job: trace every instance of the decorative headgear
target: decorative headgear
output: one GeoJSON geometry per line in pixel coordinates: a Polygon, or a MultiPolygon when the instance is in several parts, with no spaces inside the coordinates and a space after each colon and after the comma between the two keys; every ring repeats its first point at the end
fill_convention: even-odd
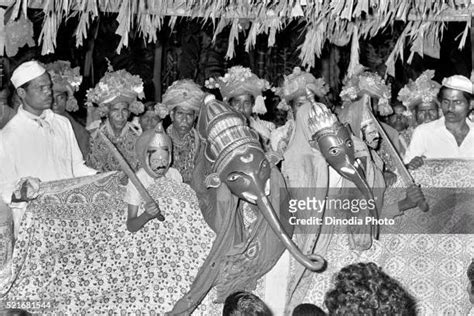
{"type": "Polygon", "coordinates": [[[323,78],[316,79],[312,74],[301,70],[300,67],[295,67],[290,75],[284,77],[284,82],[281,88],[276,89],[276,94],[279,95],[282,100],[278,106],[278,109],[285,110],[289,110],[290,108],[288,102],[294,99],[307,94],[306,88],[319,97],[323,97],[329,92],[329,88],[325,82],[323,78]]]}
{"type": "Polygon", "coordinates": [[[10,79],[15,88],[19,88],[24,84],[42,75],[46,72],[45,68],[37,61],[29,61],[23,63],[16,68],[13,73],[10,79]]]}
{"type": "Polygon", "coordinates": [[[189,79],[185,79],[176,81],[168,88],[163,96],[162,103],[157,103],[155,106],[155,111],[161,118],[165,118],[174,108],[178,106],[193,110],[198,112],[202,104],[205,93],[201,90],[200,86],[193,81],[189,79]]]}
{"type": "Polygon", "coordinates": [[[398,96],[398,100],[402,102],[409,110],[413,110],[416,106],[420,104],[424,104],[433,102],[437,102],[437,96],[440,88],[440,84],[431,79],[434,77],[434,70],[426,70],[414,81],[410,80],[408,84],[400,90],[398,96]]]}
{"type": "Polygon", "coordinates": [[[454,89],[466,92],[470,94],[473,94],[473,84],[467,77],[460,75],[453,75],[453,76],[446,78],[444,78],[442,82],[442,86],[452,89],[454,89]]]}
{"type": "Polygon", "coordinates": [[[393,110],[390,105],[391,89],[389,85],[385,84],[384,80],[377,74],[366,71],[362,67],[360,72],[347,79],[340,94],[342,100],[347,103],[358,99],[361,95],[366,94],[378,98],[378,111],[380,115],[387,116],[393,113],[393,110]]]}
{"type": "Polygon", "coordinates": [[[120,102],[124,102],[128,103],[131,112],[137,115],[144,111],[144,106],[142,102],[137,101],[137,98],[143,99],[144,95],[144,87],[142,79],[137,75],[133,75],[123,69],[114,72],[110,65],[109,66],[108,70],[95,87],[88,90],[87,93],[87,106],[93,106],[94,103],[99,106],[99,111],[101,116],[106,116],[109,110],[108,105],[120,102]]]}
{"type": "Polygon", "coordinates": [[[229,101],[233,97],[248,94],[255,97],[255,104],[252,110],[253,113],[264,114],[267,112],[262,94],[262,91],[268,90],[270,88],[270,84],[266,80],[258,78],[255,74],[252,73],[250,69],[242,66],[235,66],[230,68],[224,76],[216,79],[210,78],[205,82],[205,86],[210,89],[218,88],[225,102],[229,101]]]}
{"type": "Polygon", "coordinates": [[[231,109],[224,103],[216,100],[212,96],[208,96],[205,101],[208,108],[207,115],[207,133],[208,145],[206,153],[209,160],[213,161],[213,172],[219,173],[228,163],[239,150],[239,148],[243,148],[254,147],[262,151],[258,136],[251,128],[247,126],[245,117],[241,114],[231,109]]]}
{"type": "Polygon", "coordinates": [[[76,111],[79,109],[77,101],[74,96],[74,92],[78,90],[80,85],[82,82],[82,77],[80,74],[80,68],[78,67],[72,68],[69,61],[58,60],[58,61],[44,65],[46,69],[50,75],[53,83],[53,91],[63,92],[67,93],[68,99],[67,98],[66,109],[67,111],[72,112],[76,111]]]}

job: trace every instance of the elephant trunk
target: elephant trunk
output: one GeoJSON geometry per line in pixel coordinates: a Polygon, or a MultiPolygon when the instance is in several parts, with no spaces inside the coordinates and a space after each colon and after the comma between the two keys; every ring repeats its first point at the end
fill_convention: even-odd
{"type": "Polygon", "coordinates": [[[274,232],[280,240],[289,251],[295,258],[301,264],[308,269],[312,271],[319,271],[325,268],[325,260],[321,256],[314,254],[308,255],[310,256],[305,256],[288,235],[284,230],[281,224],[279,219],[276,215],[274,210],[267,196],[262,194],[257,200],[257,204],[264,217],[274,232]]]}

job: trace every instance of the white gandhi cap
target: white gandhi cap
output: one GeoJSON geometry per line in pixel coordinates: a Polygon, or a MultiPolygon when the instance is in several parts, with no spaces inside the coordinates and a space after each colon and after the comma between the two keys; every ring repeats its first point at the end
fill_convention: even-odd
{"type": "Polygon", "coordinates": [[[37,61],[29,61],[23,63],[15,69],[10,79],[13,84],[15,88],[18,88],[24,84],[40,76],[46,72],[45,68],[40,65],[37,61]]]}
{"type": "Polygon", "coordinates": [[[473,84],[467,77],[460,75],[453,75],[453,76],[446,78],[444,78],[442,82],[442,86],[452,89],[463,91],[468,93],[473,94],[473,84]]]}

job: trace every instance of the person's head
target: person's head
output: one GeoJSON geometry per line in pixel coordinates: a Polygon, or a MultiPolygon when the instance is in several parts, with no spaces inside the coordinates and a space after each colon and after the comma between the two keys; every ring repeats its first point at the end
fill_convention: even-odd
{"type": "Polygon", "coordinates": [[[392,106],[393,110],[393,114],[389,115],[387,121],[387,123],[400,132],[408,128],[408,118],[403,114],[406,110],[405,106],[401,104],[396,104],[392,106]]]}
{"type": "Polygon", "coordinates": [[[169,169],[172,159],[172,142],[170,138],[163,130],[161,123],[159,123],[155,128],[143,132],[137,140],[135,146],[136,153],[141,165],[150,176],[157,178],[164,176],[169,169]]]}
{"type": "Polygon", "coordinates": [[[143,131],[148,131],[146,130],[154,129],[161,120],[161,119],[156,112],[154,107],[154,103],[152,102],[148,102],[145,106],[145,112],[140,115],[139,120],[140,125],[143,131]]]}
{"type": "Polygon", "coordinates": [[[471,304],[474,304],[474,258],[468,268],[467,272],[468,280],[469,280],[467,289],[469,296],[469,297],[471,304]]]}
{"type": "Polygon", "coordinates": [[[250,118],[252,114],[252,110],[255,102],[255,98],[253,95],[249,94],[240,94],[242,95],[237,95],[232,97],[228,100],[228,104],[236,111],[241,113],[248,119],[250,118]]]}
{"type": "Polygon", "coordinates": [[[53,99],[52,110],[56,113],[60,114],[64,114],[66,110],[66,105],[68,97],[67,93],[63,91],[53,90],[53,99]]]}
{"type": "Polygon", "coordinates": [[[185,135],[189,133],[193,127],[196,119],[197,115],[196,111],[186,107],[181,106],[177,106],[170,112],[170,117],[172,121],[173,127],[176,132],[181,135],[185,135]]]}
{"type": "Polygon", "coordinates": [[[450,77],[443,79],[441,88],[439,92],[438,97],[443,114],[447,123],[457,123],[464,122],[472,108],[471,101],[473,90],[473,83],[467,78],[460,75],[455,75],[450,77]]]}
{"type": "Polygon", "coordinates": [[[222,316],[271,316],[272,314],[270,310],[262,300],[257,296],[253,294],[248,292],[241,291],[232,294],[226,298],[224,305],[222,316]]]}
{"type": "Polygon", "coordinates": [[[295,307],[293,311],[292,316],[325,316],[326,314],[322,309],[317,306],[313,304],[305,303],[306,304],[301,304],[295,307]]]}
{"type": "Polygon", "coordinates": [[[325,298],[325,303],[330,315],[413,315],[415,306],[414,300],[400,284],[385,273],[374,263],[355,263],[342,268],[340,272],[335,275],[335,281],[334,288],[327,292],[325,298]]]}
{"type": "Polygon", "coordinates": [[[188,79],[176,81],[168,88],[163,96],[162,104],[169,114],[172,121],[173,130],[177,132],[179,135],[183,136],[190,132],[193,127],[204,99],[204,93],[196,83],[188,79]]]}
{"type": "Polygon", "coordinates": [[[125,101],[121,100],[123,101],[114,102],[110,104],[109,103],[107,116],[110,124],[113,129],[118,130],[122,130],[125,126],[127,122],[130,115],[129,104],[125,101]]]}
{"type": "Polygon", "coordinates": [[[50,109],[53,100],[52,91],[52,82],[50,76],[42,66],[37,61],[30,61],[22,64],[16,68],[11,77],[11,80],[16,89],[18,95],[21,100],[25,110],[36,115],[40,115],[45,109],[50,109]]]}
{"type": "Polygon", "coordinates": [[[291,108],[295,117],[297,116],[297,111],[303,104],[311,102],[308,97],[312,98],[317,102],[324,98],[329,91],[329,89],[323,78],[316,79],[311,73],[303,71],[298,67],[294,67],[292,74],[285,76],[283,84],[278,90],[277,93],[291,108]]]}
{"type": "Polygon", "coordinates": [[[225,102],[236,111],[242,113],[248,120],[253,113],[260,114],[264,114],[267,112],[262,92],[270,88],[269,84],[266,80],[259,78],[256,74],[252,73],[251,69],[239,65],[229,68],[227,73],[222,77],[218,77],[217,79],[211,78],[206,81],[206,87],[212,89],[218,88],[225,102]]]}
{"type": "Polygon", "coordinates": [[[438,119],[439,117],[439,110],[438,103],[434,100],[430,102],[424,102],[417,105],[414,109],[415,118],[418,125],[421,124],[430,122],[438,119]]]}

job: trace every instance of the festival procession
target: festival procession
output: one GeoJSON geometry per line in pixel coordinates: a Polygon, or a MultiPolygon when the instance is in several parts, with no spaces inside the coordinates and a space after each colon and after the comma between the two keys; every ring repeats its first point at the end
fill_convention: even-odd
{"type": "Polygon", "coordinates": [[[262,315],[266,316],[317,315],[474,315],[474,1],[465,0],[416,1],[394,0],[282,0],[278,1],[224,0],[201,1],[191,0],[0,0],[0,315],[262,315]]]}

